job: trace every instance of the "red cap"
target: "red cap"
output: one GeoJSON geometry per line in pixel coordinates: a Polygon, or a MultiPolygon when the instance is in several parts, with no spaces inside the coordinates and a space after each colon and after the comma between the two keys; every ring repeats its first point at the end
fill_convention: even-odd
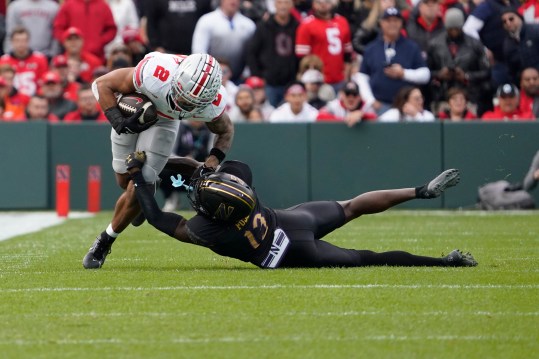
{"type": "Polygon", "coordinates": [[[6,80],[2,77],[0,75],[0,86],[2,87],[7,86],[7,84],[6,80]]]}
{"type": "Polygon", "coordinates": [[[41,79],[43,84],[52,83],[61,83],[61,79],[58,73],[52,71],[48,71],[43,75],[41,79]]]}
{"type": "Polygon", "coordinates": [[[70,27],[66,30],[65,30],[62,36],[62,41],[64,41],[69,37],[74,35],[79,37],[82,38],[83,36],[82,31],[76,27],[70,27]]]}
{"type": "Polygon", "coordinates": [[[127,26],[122,32],[122,37],[124,44],[126,44],[132,41],[136,41],[142,43],[143,43],[142,37],[141,37],[139,29],[127,26]]]}
{"type": "Polygon", "coordinates": [[[54,57],[52,61],[52,65],[55,67],[63,67],[68,66],[68,64],[67,57],[64,55],[58,55],[54,57]]]}
{"type": "Polygon", "coordinates": [[[264,79],[261,78],[256,76],[251,76],[246,79],[245,84],[246,85],[252,89],[260,88],[264,87],[265,83],[264,79]]]}

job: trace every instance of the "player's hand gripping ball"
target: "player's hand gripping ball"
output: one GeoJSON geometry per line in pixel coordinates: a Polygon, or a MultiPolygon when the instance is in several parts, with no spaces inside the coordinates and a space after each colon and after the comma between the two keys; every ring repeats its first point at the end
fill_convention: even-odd
{"type": "Polygon", "coordinates": [[[139,93],[132,93],[130,94],[121,95],[118,99],[118,107],[120,111],[125,117],[129,117],[133,115],[141,109],[143,110],[138,120],[140,124],[155,122],[157,119],[157,111],[155,106],[147,96],[143,94],[139,93]]]}

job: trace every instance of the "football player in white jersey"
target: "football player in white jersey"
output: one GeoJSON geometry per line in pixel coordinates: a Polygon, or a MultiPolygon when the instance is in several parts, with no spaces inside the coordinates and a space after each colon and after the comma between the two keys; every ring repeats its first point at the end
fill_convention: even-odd
{"type": "Polygon", "coordinates": [[[164,167],[172,151],[179,128],[179,120],[204,121],[210,130],[216,135],[213,147],[203,166],[196,170],[200,174],[215,169],[224,158],[232,143],[234,128],[229,116],[224,112],[227,101],[226,91],[221,83],[222,74],[220,66],[216,59],[206,54],[196,54],[185,56],[151,52],[135,67],[115,70],[95,80],[91,87],[95,96],[112,126],[111,137],[113,160],[112,164],[118,185],[125,190],[117,201],[111,223],[97,238],[83,260],[83,268],[96,269],[102,266],[114,240],[140,213],[140,207],[135,195],[134,188],[125,164],[125,158],[133,151],[146,151],[147,161],[143,169],[145,178],[149,186],[155,187],[159,174],[164,167]],[[138,119],[142,110],[129,117],[124,117],[117,106],[117,94],[129,94],[137,91],[148,96],[156,107],[158,118],[155,122],[140,124],[138,119]]]}

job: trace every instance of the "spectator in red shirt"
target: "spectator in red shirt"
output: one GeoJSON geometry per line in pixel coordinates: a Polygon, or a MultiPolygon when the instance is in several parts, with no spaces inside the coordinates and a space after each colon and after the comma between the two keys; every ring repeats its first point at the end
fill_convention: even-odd
{"type": "Polygon", "coordinates": [[[520,81],[520,109],[524,111],[530,111],[534,114],[535,118],[539,118],[539,70],[533,67],[530,67],[523,70],[521,74],[520,81]]]}
{"type": "Polygon", "coordinates": [[[50,123],[54,123],[59,122],[58,117],[50,112],[49,106],[48,102],[46,98],[40,95],[33,95],[30,99],[25,111],[26,119],[30,121],[41,120],[45,120],[50,123]]]}
{"type": "Polygon", "coordinates": [[[83,84],[79,90],[77,106],[78,106],[77,110],[71,112],[65,115],[64,122],[79,122],[86,121],[107,122],[107,119],[103,112],[100,108],[97,101],[94,96],[89,84],[83,84]]]}
{"type": "Polygon", "coordinates": [[[484,113],[482,117],[483,121],[495,121],[534,120],[533,114],[529,111],[524,111],[519,108],[519,91],[515,85],[508,83],[506,83],[498,87],[496,94],[498,105],[491,111],[484,113]]]}
{"type": "Polygon", "coordinates": [[[9,64],[0,64],[0,96],[4,101],[4,105],[5,103],[3,118],[6,121],[20,121],[24,120],[24,110],[29,101],[29,96],[20,93],[13,85],[15,74],[15,69],[9,64]]]}
{"type": "Polygon", "coordinates": [[[314,15],[309,16],[301,22],[297,30],[295,50],[297,56],[302,57],[310,54],[314,54],[320,57],[324,64],[324,82],[333,86],[336,92],[343,84],[345,79],[350,71],[353,49],[352,50],[350,27],[347,21],[343,16],[333,13],[334,4],[332,0],[314,0],[313,5],[314,15]]]}
{"type": "Polygon", "coordinates": [[[10,37],[12,52],[4,55],[0,59],[0,64],[10,64],[16,71],[14,82],[14,86],[22,93],[28,96],[32,96],[37,90],[37,81],[48,69],[48,61],[45,55],[30,49],[30,35],[27,29],[23,27],[16,27],[11,34],[10,37]]]}
{"type": "Polygon", "coordinates": [[[457,87],[453,87],[447,90],[447,97],[448,107],[438,112],[437,117],[441,120],[453,121],[454,122],[467,121],[477,119],[477,115],[472,111],[468,109],[468,99],[466,91],[464,89],[457,87]]]}
{"type": "Polygon", "coordinates": [[[81,36],[85,39],[84,46],[84,51],[92,54],[102,61],[105,60],[104,47],[116,37],[117,29],[112,13],[108,4],[103,0],[70,0],[63,3],[60,8],[53,25],[54,33],[54,37],[62,42],[64,41],[65,33],[70,27],[78,27],[81,31],[81,36]]]}
{"type": "Polygon", "coordinates": [[[62,42],[65,49],[65,53],[57,56],[53,59],[53,63],[59,56],[64,56],[67,58],[67,62],[72,78],[71,80],[89,83],[92,81],[92,73],[95,68],[103,64],[101,59],[89,52],[84,50],[84,46],[85,40],[82,31],[76,27],[69,27],[64,33],[62,37],[62,42]]]}
{"type": "Polygon", "coordinates": [[[60,76],[63,87],[64,93],[64,97],[74,102],[77,102],[78,90],[80,87],[80,83],[71,78],[69,75],[68,58],[64,55],[57,55],[51,62],[51,70],[55,71],[60,76]]]}

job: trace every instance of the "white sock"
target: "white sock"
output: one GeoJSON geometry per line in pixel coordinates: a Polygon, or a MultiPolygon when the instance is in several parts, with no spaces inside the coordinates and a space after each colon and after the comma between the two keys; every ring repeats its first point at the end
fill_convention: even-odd
{"type": "Polygon", "coordinates": [[[109,236],[113,238],[117,238],[120,233],[116,233],[112,228],[112,226],[110,223],[106,230],[106,232],[109,236]]]}

